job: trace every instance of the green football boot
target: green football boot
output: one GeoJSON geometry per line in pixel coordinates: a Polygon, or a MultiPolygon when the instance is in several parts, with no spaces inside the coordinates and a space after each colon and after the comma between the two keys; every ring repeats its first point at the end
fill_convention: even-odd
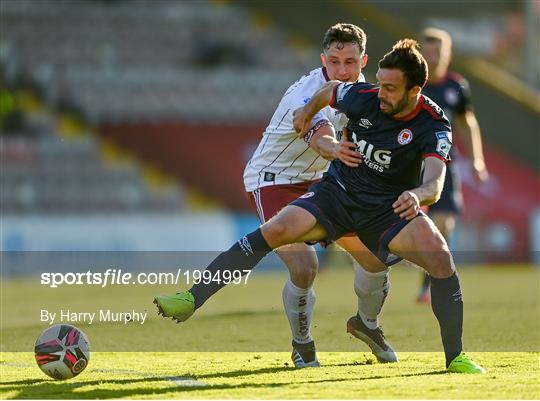
{"type": "Polygon", "coordinates": [[[195,301],[193,295],[188,291],[184,292],[180,292],[172,295],[165,295],[155,296],[153,303],[158,307],[158,314],[164,317],[170,317],[178,323],[185,321],[195,312],[195,301]]]}
{"type": "Polygon", "coordinates": [[[463,352],[456,357],[455,357],[447,368],[448,372],[457,373],[464,373],[481,374],[486,373],[486,369],[485,369],[476,363],[468,356],[463,352]]]}

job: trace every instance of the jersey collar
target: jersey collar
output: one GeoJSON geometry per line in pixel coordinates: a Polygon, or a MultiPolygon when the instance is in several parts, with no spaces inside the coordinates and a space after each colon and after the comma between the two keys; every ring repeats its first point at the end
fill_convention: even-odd
{"type": "Polygon", "coordinates": [[[330,79],[327,73],[326,67],[323,66],[322,68],[322,72],[324,77],[327,82],[331,80],[330,79]]]}

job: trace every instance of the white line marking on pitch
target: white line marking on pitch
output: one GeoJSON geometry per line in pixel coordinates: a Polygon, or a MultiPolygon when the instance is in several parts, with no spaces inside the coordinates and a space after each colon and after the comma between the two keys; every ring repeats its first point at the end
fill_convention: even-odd
{"type": "Polygon", "coordinates": [[[166,380],[171,382],[180,387],[205,387],[209,385],[204,382],[197,380],[190,376],[165,376],[150,374],[143,372],[128,370],[118,369],[92,369],[89,371],[102,373],[123,374],[128,374],[137,375],[146,378],[154,378],[160,380],[166,380]]]}

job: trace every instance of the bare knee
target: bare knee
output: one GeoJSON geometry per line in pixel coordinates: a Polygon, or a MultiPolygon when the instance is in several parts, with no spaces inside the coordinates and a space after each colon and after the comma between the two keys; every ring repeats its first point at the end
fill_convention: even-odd
{"type": "Polygon", "coordinates": [[[430,236],[427,246],[429,250],[425,256],[425,264],[424,269],[432,276],[436,278],[446,278],[451,276],[455,270],[452,256],[449,250],[446,242],[440,233],[436,233],[435,235],[430,236]]]}
{"type": "Polygon", "coordinates": [[[270,246],[274,249],[286,243],[287,229],[287,225],[280,219],[272,219],[261,226],[261,231],[265,239],[270,246]]]}
{"type": "Polygon", "coordinates": [[[298,288],[309,288],[313,283],[317,274],[319,265],[316,253],[312,248],[304,244],[295,244],[290,246],[282,247],[277,251],[278,254],[285,263],[289,271],[291,280],[298,288]]]}
{"type": "Polygon", "coordinates": [[[452,257],[445,239],[435,225],[430,219],[422,217],[418,217],[406,226],[390,243],[390,250],[402,257],[416,264],[425,270],[432,276],[436,278],[446,278],[451,276],[455,270],[452,257]]]}
{"type": "Polygon", "coordinates": [[[308,288],[312,286],[316,276],[318,270],[318,266],[311,266],[297,267],[290,269],[289,268],[291,281],[299,288],[308,288]]]}

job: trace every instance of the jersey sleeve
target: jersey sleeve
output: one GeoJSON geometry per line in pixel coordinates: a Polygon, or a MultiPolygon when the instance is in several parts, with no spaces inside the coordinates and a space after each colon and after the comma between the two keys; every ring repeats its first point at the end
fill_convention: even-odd
{"type": "Polygon", "coordinates": [[[459,83],[458,96],[458,101],[456,105],[456,110],[454,111],[458,114],[464,114],[468,111],[472,111],[473,109],[471,98],[471,90],[469,84],[467,80],[462,78],[457,82],[459,83]]]}
{"type": "MultiPolygon", "coordinates": [[[[296,110],[306,105],[313,95],[313,85],[298,85],[286,93],[285,98],[281,101],[284,101],[287,108],[291,111],[291,115],[296,110]]],[[[315,130],[322,125],[331,124],[330,120],[328,118],[325,114],[323,110],[320,111],[313,117],[312,122],[311,129],[315,130]]]]}
{"type": "Polygon", "coordinates": [[[435,128],[429,133],[424,136],[421,146],[421,150],[424,158],[430,157],[434,157],[438,158],[447,164],[451,160],[450,155],[450,150],[452,146],[452,131],[447,127],[442,125],[435,128]]]}
{"type": "Polygon", "coordinates": [[[359,82],[357,83],[342,83],[336,86],[334,89],[332,98],[330,102],[330,106],[344,113],[349,119],[354,120],[358,119],[360,115],[361,106],[364,100],[365,93],[376,92],[379,90],[373,85],[368,83],[359,82]]]}

